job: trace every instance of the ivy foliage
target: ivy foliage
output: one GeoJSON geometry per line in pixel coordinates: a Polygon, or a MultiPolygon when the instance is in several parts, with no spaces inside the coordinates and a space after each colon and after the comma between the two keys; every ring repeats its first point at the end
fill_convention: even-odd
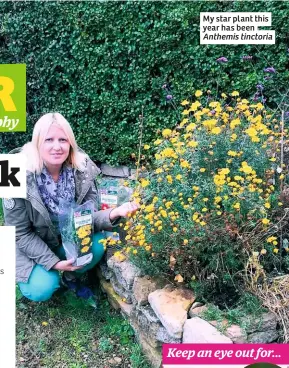
{"type": "MultiPolygon", "coordinates": [[[[0,152],[7,152],[31,139],[32,127],[42,114],[52,111],[58,111],[66,117],[73,127],[78,143],[93,159],[114,164],[132,164],[131,157],[138,143],[138,118],[144,106],[144,144],[156,138],[158,131],[166,127],[173,128],[180,118],[178,107],[174,110],[166,97],[167,91],[161,88],[165,82],[172,92],[175,103],[179,106],[180,99],[193,94],[196,89],[212,89],[227,92],[238,89],[244,97],[252,95],[259,80],[258,72],[269,66],[274,66],[279,73],[278,86],[281,90],[288,84],[288,19],[289,3],[276,1],[258,2],[117,2],[42,2],[1,2],[0,56],[2,63],[27,63],[27,133],[2,133],[0,139],[0,152]],[[230,11],[272,12],[272,27],[276,32],[276,45],[199,45],[200,12],[230,11]],[[240,60],[242,55],[253,55],[253,66],[240,60]],[[215,59],[225,55],[229,61],[226,65],[219,65],[215,59]]],[[[279,98],[277,93],[274,98],[279,98]]]]}

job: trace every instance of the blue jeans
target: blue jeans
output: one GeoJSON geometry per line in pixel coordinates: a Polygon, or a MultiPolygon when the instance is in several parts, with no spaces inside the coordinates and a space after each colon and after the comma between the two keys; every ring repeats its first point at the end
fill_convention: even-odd
{"type": "MultiPolygon", "coordinates": [[[[52,295],[60,286],[60,275],[58,271],[53,269],[46,271],[43,266],[38,264],[34,266],[29,278],[28,283],[24,283],[22,282],[18,283],[21,293],[27,298],[33,301],[41,302],[50,299],[52,295]]],[[[93,242],[91,250],[93,254],[93,258],[90,264],[75,272],[79,274],[83,273],[92,268],[100,261],[104,253],[104,249],[103,244],[98,242],[105,237],[103,233],[97,233],[93,235],[93,242]]],[[[55,254],[62,260],[66,259],[64,250],[63,246],[60,246],[55,249],[55,254]]]]}

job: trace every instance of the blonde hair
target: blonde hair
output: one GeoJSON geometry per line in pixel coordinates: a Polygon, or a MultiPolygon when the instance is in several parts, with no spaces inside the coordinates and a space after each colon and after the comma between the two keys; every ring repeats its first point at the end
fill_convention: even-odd
{"type": "Polygon", "coordinates": [[[70,125],[68,121],[61,114],[56,112],[57,113],[48,113],[42,116],[35,124],[32,137],[32,141],[27,143],[22,147],[21,152],[25,154],[28,158],[28,170],[32,172],[40,173],[42,171],[44,163],[40,154],[40,148],[44,141],[52,124],[58,125],[65,133],[70,144],[70,151],[68,156],[65,162],[72,167],[82,170],[84,169],[85,162],[88,157],[86,154],[80,151],[77,145],[74,134],[70,125]]]}

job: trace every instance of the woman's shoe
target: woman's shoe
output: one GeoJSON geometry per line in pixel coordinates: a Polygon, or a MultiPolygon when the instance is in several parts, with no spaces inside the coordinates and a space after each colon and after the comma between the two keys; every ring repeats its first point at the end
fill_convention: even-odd
{"type": "Polygon", "coordinates": [[[66,272],[66,270],[63,274],[62,278],[62,282],[68,289],[73,291],[74,293],[75,291],[76,296],[88,302],[88,304],[95,308],[97,308],[97,299],[95,295],[91,289],[89,287],[82,285],[80,279],[76,278],[71,272],[66,272]]]}

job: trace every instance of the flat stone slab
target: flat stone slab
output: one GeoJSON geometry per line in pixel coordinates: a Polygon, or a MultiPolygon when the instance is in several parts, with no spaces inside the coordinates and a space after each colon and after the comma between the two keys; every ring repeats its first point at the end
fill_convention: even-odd
{"type": "Polygon", "coordinates": [[[222,334],[213,326],[208,322],[198,317],[195,317],[191,319],[187,319],[184,324],[183,338],[182,341],[184,343],[225,343],[232,344],[233,342],[227,337],[222,334]]]}
{"type": "Polygon", "coordinates": [[[175,289],[163,288],[165,289],[157,290],[149,294],[148,299],[151,306],[156,315],[159,319],[167,331],[170,336],[177,339],[182,337],[183,327],[184,324],[187,319],[188,310],[195,299],[195,297],[192,291],[187,289],[183,289],[179,288],[175,289]]]}

